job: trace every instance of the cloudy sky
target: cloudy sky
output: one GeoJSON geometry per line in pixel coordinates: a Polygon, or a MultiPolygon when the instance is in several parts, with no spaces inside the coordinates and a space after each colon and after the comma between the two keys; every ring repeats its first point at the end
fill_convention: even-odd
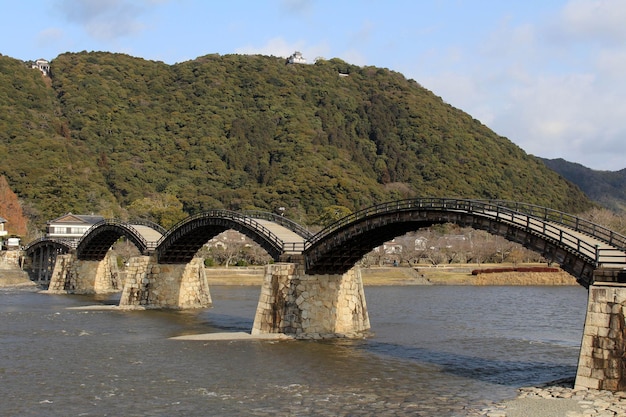
{"type": "Polygon", "coordinates": [[[626,0],[614,0],[274,0],[1,0],[0,53],[20,60],[53,59],[63,52],[98,51],[121,52],[143,58],[172,64],[212,53],[262,54],[287,57],[298,49],[312,63],[317,57],[340,58],[352,64],[385,67],[414,79],[450,104],[465,111],[533,155],[548,158],[562,158],[598,170],[620,170],[626,167],[626,0]]]}

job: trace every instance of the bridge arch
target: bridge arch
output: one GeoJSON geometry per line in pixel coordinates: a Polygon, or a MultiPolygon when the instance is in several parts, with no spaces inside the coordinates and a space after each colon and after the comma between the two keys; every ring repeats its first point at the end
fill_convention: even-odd
{"type": "MultiPolygon", "coordinates": [[[[142,254],[147,254],[151,246],[139,230],[131,224],[120,220],[112,219],[107,219],[93,225],[83,236],[77,245],[76,252],[77,259],[82,260],[101,261],[115,242],[122,237],[126,237],[129,241],[133,243],[142,254]]],[[[156,230],[159,234],[162,229],[156,230]]]]}
{"type": "Polygon", "coordinates": [[[44,248],[51,248],[55,253],[60,254],[65,254],[69,252],[75,248],[75,244],[72,242],[60,239],[56,239],[44,237],[43,238],[39,238],[31,242],[26,246],[24,247],[24,251],[27,256],[31,257],[40,250],[44,248]]]}
{"type": "Polygon", "coordinates": [[[384,242],[400,235],[436,224],[451,223],[482,230],[520,244],[541,254],[549,260],[558,262],[564,270],[573,275],[582,286],[587,287],[593,282],[593,272],[598,266],[600,259],[598,242],[609,242],[615,246],[614,238],[619,237],[618,247],[619,255],[623,258],[626,245],[623,236],[615,235],[606,236],[583,229],[588,225],[578,219],[575,225],[565,225],[563,213],[536,206],[510,202],[460,199],[428,198],[397,201],[380,204],[349,215],[321,231],[310,239],[304,253],[307,274],[331,274],[344,273],[352,267],[367,253],[384,242]]]}
{"type": "Polygon", "coordinates": [[[57,256],[66,254],[71,252],[76,246],[75,242],[59,239],[53,239],[45,237],[34,240],[25,246],[24,251],[27,262],[24,269],[29,271],[29,275],[30,279],[41,284],[45,284],[49,283],[51,277],[56,263],[57,256]]]}
{"type": "Polygon", "coordinates": [[[208,240],[229,229],[237,231],[245,235],[260,245],[274,260],[278,260],[283,252],[283,242],[279,237],[258,221],[242,213],[226,210],[211,210],[187,218],[180,222],[169,230],[158,243],[156,250],[158,263],[187,263],[193,258],[195,254],[208,240]]]}

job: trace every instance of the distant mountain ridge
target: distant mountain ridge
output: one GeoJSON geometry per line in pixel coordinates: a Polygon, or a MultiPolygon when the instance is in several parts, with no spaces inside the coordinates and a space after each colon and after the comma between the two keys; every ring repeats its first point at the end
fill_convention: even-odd
{"type": "Polygon", "coordinates": [[[626,169],[615,171],[600,171],[591,169],[577,163],[569,162],[561,158],[555,159],[546,159],[542,158],[543,162],[551,169],[578,186],[590,199],[605,207],[615,211],[626,212],[626,169]]]}
{"type": "Polygon", "coordinates": [[[384,68],[354,66],[338,59],[320,60],[311,65],[289,64],[282,58],[254,55],[209,55],[174,65],[106,52],[65,53],[50,61],[50,77],[24,62],[0,55],[0,157],[0,173],[23,203],[28,217],[42,228],[46,221],[66,213],[97,213],[109,218],[148,214],[158,223],[166,214],[170,223],[186,215],[217,208],[275,211],[283,206],[286,216],[302,224],[313,224],[325,214],[356,210],[386,201],[414,197],[446,197],[515,200],[577,213],[588,209],[593,204],[577,187],[508,140],[403,75],[384,68]]]}

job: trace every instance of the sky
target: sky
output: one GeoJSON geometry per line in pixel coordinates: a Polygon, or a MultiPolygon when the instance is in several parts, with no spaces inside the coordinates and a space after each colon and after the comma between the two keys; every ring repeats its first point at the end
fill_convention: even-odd
{"type": "Polygon", "coordinates": [[[187,0],[0,0],[0,54],[25,61],[41,58],[51,60],[65,52],[98,51],[119,52],[146,59],[175,64],[209,54],[259,54],[286,57],[299,50],[310,64],[317,58],[339,58],[353,65],[388,68],[416,81],[451,105],[464,111],[532,155],[550,159],[561,158],[597,170],[618,171],[626,167],[626,0],[187,0]]]}

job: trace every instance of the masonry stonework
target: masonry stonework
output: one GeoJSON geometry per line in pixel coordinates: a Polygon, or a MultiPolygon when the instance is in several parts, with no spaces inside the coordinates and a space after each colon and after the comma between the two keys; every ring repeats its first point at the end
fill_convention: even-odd
{"type": "Polygon", "coordinates": [[[359,267],[355,267],[342,275],[305,275],[303,265],[299,263],[278,263],[266,266],[265,275],[253,326],[252,334],[282,333],[294,335],[299,338],[356,337],[369,330],[370,325],[359,267]]]}
{"type": "Polygon", "coordinates": [[[18,267],[21,267],[22,260],[24,256],[24,251],[10,250],[12,251],[0,251],[0,269],[6,269],[18,267]]]}
{"type": "Polygon", "coordinates": [[[584,388],[615,391],[626,391],[626,385],[626,284],[610,283],[597,283],[589,287],[588,306],[575,385],[575,389],[584,388]]]}
{"type": "Polygon", "coordinates": [[[212,302],[202,259],[195,258],[187,264],[158,264],[153,257],[145,256],[131,258],[127,271],[127,276],[120,302],[120,307],[131,308],[156,308],[179,309],[202,308],[211,306],[212,302]]]}
{"type": "Polygon", "coordinates": [[[107,255],[102,261],[89,261],[77,260],[74,254],[66,254],[64,255],[58,255],[47,292],[52,293],[95,294],[103,294],[117,292],[121,290],[122,284],[115,257],[107,255]]]}

